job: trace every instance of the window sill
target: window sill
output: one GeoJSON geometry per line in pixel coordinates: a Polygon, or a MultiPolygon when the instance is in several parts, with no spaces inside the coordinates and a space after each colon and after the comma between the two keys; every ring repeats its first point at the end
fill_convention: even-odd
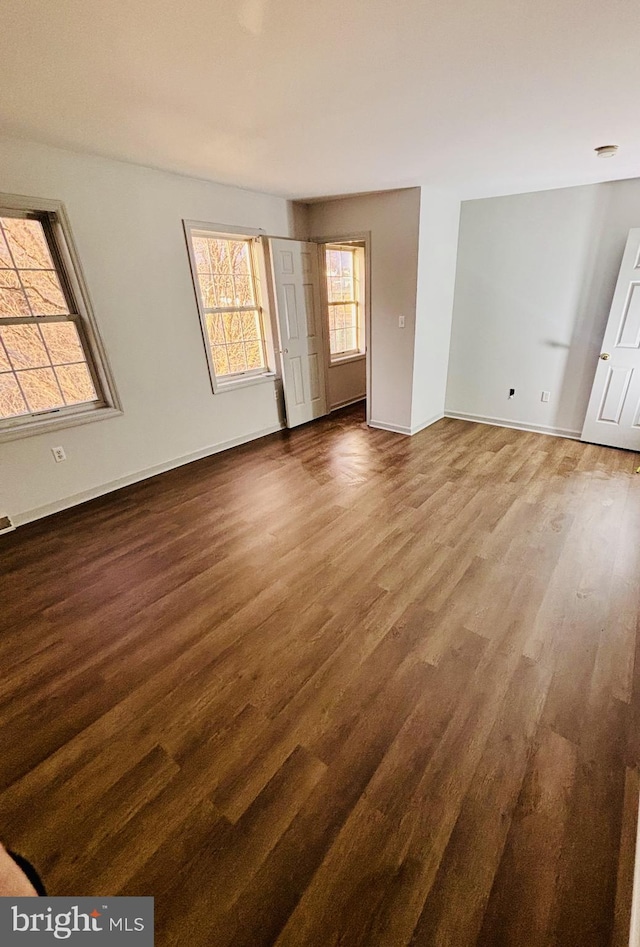
{"type": "Polygon", "coordinates": [[[269,382],[273,382],[277,377],[275,372],[269,372],[258,375],[239,378],[224,382],[217,382],[214,394],[218,394],[227,391],[235,390],[239,388],[262,384],[269,382]]]}
{"type": "Polygon", "coordinates": [[[123,411],[114,407],[104,407],[86,411],[54,417],[45,417],[35,420],[28,420],[0,430],[0,444],[34,435],[42,434],[82,424],[123,416],[123,411]]]}
{"type": "Polygon", "coordinates": [[[347,363],[352,362],[363,360],[367,357],[365,352],[361,352],[352,354],[330,359],[330,367],[340,365],[347,363]]]}

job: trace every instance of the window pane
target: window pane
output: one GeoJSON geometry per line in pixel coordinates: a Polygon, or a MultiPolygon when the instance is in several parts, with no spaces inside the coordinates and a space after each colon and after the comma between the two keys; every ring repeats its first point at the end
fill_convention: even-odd
{"type": "Polygon", "coordinates": [[[256,310],[251,312],[213,313],[206,313],[207,334],[212,351],[215,372],[217,376],[242,372],[266,367],[259,312],[256,310]]]}
{"type": "Polygon", "coordinates": [[[252,342],[250,341],[245,344],[247,367],[249,370],[253,370],[263,368],[265,363],[262,343],[258,341],[252,342]]]}
{"type": "Polygon", "coordinates": [[[16,272],[12,270],[0,270],[0,317],[21,317],[30,316],[31,312],[24,292],[21,286],[16,272]]]}
{"type": "Polygon", "coordinates": [[[250,277],[248,276],[236,276],[234,279],[234,304],[238,306],[247,306],[254,305],[255,303],[250,277]]]}
{"type": "Polygon", "coordinates": [[[214,369],[216,376],[220,376],[229,374],[229,365],[226,346],[222,345],[216,345],[212,347],[212,354],[214,366],[214,369]]]}
{"type": "Polygon", "coordinates": [[[343,307],[344,315],[344,323],[345,327],[351,327],[355,328],[357,325],[357,319],[356,304],[350,304],[343,307]]]}
{"type": "Polygon", "coordinates": [[[215,292],[215,286],[213,277],[210,274],[198,273],[198,280],[202,299],[202,303],[205,308],[212,308],[216,306],[217,302],[215,292]]]}
{"type": "Polygon", "coordinates": [[[213,346],[226,343],[223,326],[222,316],[218,314],[207,313],[206,318],[207,332],[210,344],[213,346]]]}
{"type": "Polygon", "coordinates": [[[198,273],[210,273],[211,269],[207,238],[199,237],[192,237],[192,243],[194,256],[198,273]]]}
{"type": "Polygon", "coordinates": [[[340,329],[333,333],[334,337],[334,348],[331,350],[335,353],[345,352],[345,335],[344,330],[340,329]]]}
{"type": "Polygon", "coordinates": [[[4,374],[0,376],[0,418],[5,418],[14,417],[28,412],[28,409],[15,377],[13,374],[4,374]]]}
{"type": "Polygon", "coordinates": [[[327,250],[327,277],[336,277],[340,275],[340,256],[339,251],[331,250],[327,250]]]}
{"type": "Polygon", "coordinates": [[[39,327],[35,325],[5,325],[0,330],[3,343],[14,369],[34,368],[50,364],[48,356],[39,331],[39,327]]]}
{"type": "Polygon", "coordinates": [[[84,353],[79,338],[77,328],[73,322],[61,322],[59,323],[44,323],[39,326],[49,353],[53,365],[84,361],[84,353]]]}
{"type": "Polygon", "coordinates": [[[355,327],[351,326],[345,330],[345,351],[354,351],[358,348],[357,341],[357,332],[355,327]]]}
{"type": "Polygon", "coordinates": [[[333,278],[329,281],[328,290],[328,294],[329,302],[337,302],[341,301],[343,297],[342,292],[342,284],[340,278],[333,278]]]}
{"type": "Polygon", "coordinates": [[[357,304],[345,304],[329,306],[330,350],[332,354],[336,354],[358,350],[357,304]]]}
{"type": "Polygon", "coordinates": [[[247,368],[250,370],[256,368],[262,368],[262,345],[258,342],[245,342],[245,349],[247,357],[247,368]]]}
{"type": "Polygon", "coordinates": [[[241,313],[243,338],[246,340],[250,340],[259,339],[261,336],[259,315],[257,311],[241,313]]]}
{"type": "Polygon", "coordinates": [[[5,239],[3,231],[0,226],[0,268],[5,267],[13,267],[7,244],[5,239]]]}
{"type": "Polygon", "coordinates": [[[97,397],[91,376],[86,363],[72,365],[57,366],[55,370],[66,404],[73,404],[94,401],[97,397]]]}
{"type": "Polygon", "coordinates": [[[19,271],[20,278],[25,288],[33,315],[56,315],[65,314],[69,311],[56,273],[52,270],[44,270],[19,271]]]}
{"type": "Polygon", "coordinates": [[[229,342],[238,342],[242,341],[242,315],[239,313],[224,313],[223,318],[226,340],[229,342]]]}
{"type": "Polygon", "coordinates": [[[19,381],[27,401],[28,406],[31,412],[40,411],[63,406],[64,404],[53,370],[49,368],[42,368],[34,370],[24,371],[19,372],[19,381]]]}
{"type": "Polygon", "coordinates": [[[224,273],[230,274],[231,270],[231,265],[227,245],[227,241],[223,239],[207,238],[208,249],[210,260],[211,272],[224,273]]]}
{"type": "Polygon", "coordinates": [[[54,269],[54,265],[51,257],[42,225],[39,221],[5,217],[0,220],[3,229],[14,260],[14,265],[18,268],[54,269]]]}
{"type": "Polygon", "coordinates": [[[243,343],[234,343],[227,346],[227,351],[229,362],[229,368],[231,373],[236,373],[245,371],[247,368],[244,347],[243,343]]]}
{"type": "Polygon", "coordinates": [[[231,270],[235,275],[249,274],[250,270],[249,245],[246,241],[235,241],[228,241],[231,270]]]}
{"type": "Polygon", "coordinates": [[[2,372],[11,371],[11,366],[8,357],[3,346],[0,337],[0,373],[2,372]]]}
{"type": "Polygon", "coordinates": [[[226,308],[237,305],[234,298],[233,277],[228,274],[216,274],[213,276],[214,286],[214,299],[213,306],[221,308],[226,308]]]}
{"type": "Polygon", "coordinates": [[[354,255],[352,251],[341,251],[341,261],[342,275],[345,277],[350,277],[353,272],[353,255],[354,255]]]}

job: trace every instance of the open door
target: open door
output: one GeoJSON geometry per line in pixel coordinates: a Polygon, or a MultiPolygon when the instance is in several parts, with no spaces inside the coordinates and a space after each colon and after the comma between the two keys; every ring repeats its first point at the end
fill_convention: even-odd
{"type": "Polygon", "coordinates": [[[269,242],[278,328],[287,427],[290,428],[328,414],[323,360],[324,355],[319,287],[318,244],[286,239],[271,238],[269,242]]]}
{"type": "Polygon", "coordinates": [[[608,319],[582,434],[582,440],[603,445],[636,450],[640,450],[640,228],[630,230],[608,319]]]}

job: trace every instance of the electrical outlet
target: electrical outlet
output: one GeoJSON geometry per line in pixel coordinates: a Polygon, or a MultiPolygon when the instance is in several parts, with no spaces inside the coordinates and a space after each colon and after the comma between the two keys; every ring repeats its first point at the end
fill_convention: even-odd
{"type": "Polygon", "coordinates": [[[405,317],[403,316],[399,316],[398,319],[398,324],[399,328],[405,328],[405,317]]]}
{"type": "Polygon", "coordinates": [[[544,403],[548,403],[550,399],[550,392],[548,391],[542,391],[541,396],[541,401],[544,403]]]}
{"type": "Polygon", "coordinates": [[[64,449],[62,446],[51,448],[52,454],[56,463],[66,461],[67,457],[64,449]]]}

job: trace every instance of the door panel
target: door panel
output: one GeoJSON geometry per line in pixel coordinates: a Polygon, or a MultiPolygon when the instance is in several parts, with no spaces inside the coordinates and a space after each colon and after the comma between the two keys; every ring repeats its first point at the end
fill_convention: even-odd
{"type": "Polygon", "coordinates": [[[632,283],[630,287],[623,313],[619,334],[618,333],[617,345],[629,348],[637,348],[640,344],[640,283],[632,283]]]}
{"type": "Polygon", "coordinates": [[[317,245],[288,239],[271,239],[269,243],[278,323],[287,426],[292,427],[325,415],[327,411],[324,373],[321,369],[324,349],[319,311],[319,278],[317,245]]]}
{"type": "Polygon", "coordinates": [[[284,284],[283,288],[284,292],[284,303],[286,322],[286,336],[289,341],[299,338],[298,313],[297,309],[296,288],[294,284],[284,284]]]}
{"type": "Polygon", "coordinates": [[[312,284],[306,283],[304,286],[305,302],[307,317],[307,338],[314,338],[317,332],[316,325],[315,298],[315,290],[312,284]]]}
{"type": "Polygon", "coordinates": [[[604,336],[582,434],[582,440],[609,446],[640,450],[640,228],[630,230],[604,336]]]}
{"type": "Polygon", "coordinates": [[[619,424],[622,414],[627,393],[633,372],[633,370],[620,367],[609,367],[605,385],[605,391],[598,417],[599,421],[619,424]]]}

